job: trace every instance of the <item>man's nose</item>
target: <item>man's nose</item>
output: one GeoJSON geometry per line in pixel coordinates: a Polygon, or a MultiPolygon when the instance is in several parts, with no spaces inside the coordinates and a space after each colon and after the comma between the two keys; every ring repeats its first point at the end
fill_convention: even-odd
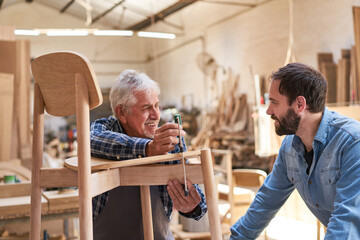
{"type": "Polygon", "coordinates": [[[152,108],[151,112],[150,113],[150,117],[153,119],[159,119],[160,117],[160,110],[159,110],[156,108],[152,108]]]}
{"type": "Polygon", "coordinates": [[[272,111],[270,107],[270,105],[269,105],[266,111],[266,112],[268,115],[272,115],[273,112],[272,111]]]}

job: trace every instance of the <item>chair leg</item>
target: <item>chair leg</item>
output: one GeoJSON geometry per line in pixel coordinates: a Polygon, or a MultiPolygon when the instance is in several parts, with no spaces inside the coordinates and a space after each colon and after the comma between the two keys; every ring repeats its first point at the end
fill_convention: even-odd
{"type": "Polygon", "coordinates": [[[149,186],[140,186],[141,202],[142,211],[142,215],[144,234],[144,240],[152,240],[154,239],[153,232],[152,213],[151,205],[150,188],[149,186]]]}
{"type": "Polygon", "coordinates": [[[42,195],[41,197],[40,178],[40,170],[42,166],[43,145],[44,131],[44,104],[40,90],[36,82],[34,85],[34,104],[33,127],[34,130],[33,135],[33,142],[32,165],[31,188],[31,200],[30,229],[30,240],[40,240],[41,224],[41,203],[42,195]]]}
{"type": "Polygon", "coordinates": [[[36,240],[40,239],[41,225],[41,189],[37,184],[33,183],[32,182],[31,191],[31,211],[30,220],[31,224],[30,231],[30,240],[36,240]]]}
{"type": "Polygon", "coordinates": [[[88,123],[90,122],[89,109],[89,104],[88,91],[87,86],[85,80],[81,74],[77,73],[75,74],[76,84],[76,110],[77,122],[78,144],[78,156],[79,166],[78,175],[79,197],[79,212],[80,232],[80,236],[81,240],[92,240],[93,238],[92,206],[91,183],[90,147],[90,143],[81,139],[90,139],[90,128],[88,123]]]}
{"type": "Polygon", "coordinates": [[[218,203],[217,194],[213,172],[213,166],[212,162],[210,149],[201,150],[201,162],[202,172],[204,180],[206,199],[208,210],[208,215],[210,227],[211,239],[217,240],[222,239],[222,236],[220,220],[218,209],[218,203]]]}

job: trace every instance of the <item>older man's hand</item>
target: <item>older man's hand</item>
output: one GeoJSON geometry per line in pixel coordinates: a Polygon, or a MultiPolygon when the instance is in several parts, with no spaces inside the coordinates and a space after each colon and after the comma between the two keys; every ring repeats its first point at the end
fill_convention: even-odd
{"type": "MultiPolygon", "coordinates": [[[[175,149],[175,145],[179,143],[179,139],[177,137],[179,134],[178,125],[175,123],[166,123],[156,130],[154,138],[147,144],[146,149],[146,155],[148,156],[163,155],[175,149]]],[[[182,130],[182,128],[180,125],[181,129],[181,136],[185,136],[186,132],[182,130]]]]}
{"type": "Polygon", "coordinates": [[[193,211],[200,202],[201,200],[200,196],[197,191],[195,187],[193,185],[188,179],[187,182],[187,186],[189,193],[188,197],[184,195],[184,188],[180,181],[176,179],[172,180],[171,179],[168,183],[167,190],[172,200],[173,200],[174,208],[183,213],[189,213],[193,211]]]}

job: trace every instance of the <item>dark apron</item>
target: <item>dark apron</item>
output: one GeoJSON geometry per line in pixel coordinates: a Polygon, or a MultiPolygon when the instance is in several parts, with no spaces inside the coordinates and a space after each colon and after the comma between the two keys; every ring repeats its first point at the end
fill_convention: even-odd
{"type": "MultiPolygon", "coordinates": [[[[104,208],[99,215],[95,218],[93,230],[94,236],[94,240],[110,240],[114,239],[135,240],[143,240],[143,230],[141,206],[140,191],[140,187],[118,187],[110,191],[109,198],[104,208]]],[[[154,240],[173,240],[174,238],[169,227],[169,223],[165,214],[164,208],[159,193],[158,186],[151,186],[150,189],[153,220],[154,240]]]]}

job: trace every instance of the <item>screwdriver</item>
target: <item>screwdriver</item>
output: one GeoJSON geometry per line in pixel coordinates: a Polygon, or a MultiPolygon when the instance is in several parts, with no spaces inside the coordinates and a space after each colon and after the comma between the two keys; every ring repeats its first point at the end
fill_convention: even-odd
{"type": "Polygon", "coordinates": [[[184,150],[183,143],[181,139],[181,131],[180,127],[181,123],[181,118],[180,114],[175,114],[174,117],[174,122],[178,124],[179,136],[179,144],[180,150],[182,157],[182,161],[184,177],[184,184],[185,196],[188,196],[189,194],[186,182],[186,172],[185,167],[184,150]]]}

